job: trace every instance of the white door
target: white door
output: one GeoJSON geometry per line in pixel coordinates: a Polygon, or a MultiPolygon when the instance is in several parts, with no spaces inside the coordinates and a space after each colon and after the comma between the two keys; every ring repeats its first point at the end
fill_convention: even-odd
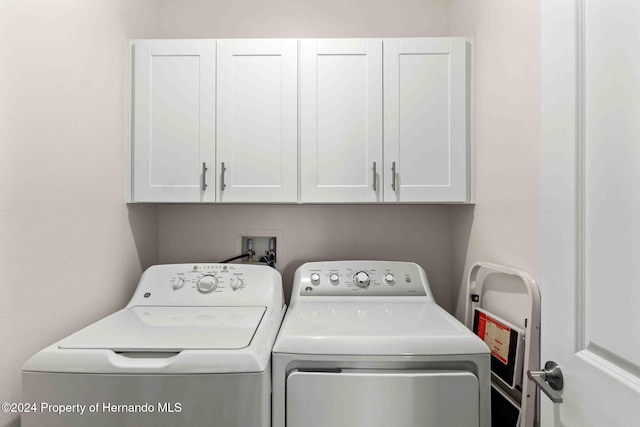
{"type": "Polygon", "coordinates": [[[300,59],[301,171],[301,202],[382,202],[382,41],[378,39],[327,40],[300,40],[300,59]]]}
{"type": "Polygon", "coordinates": [[[218,68],[217,79],[217,154],[218,202],[297,202],[297,40],[266,40],[218,40],[217,63],[218,68]]]}
{"type": "Polygon", "coordinates": [[[640,45],[640,3],[635,0],[542,0],[542,201],[541,292],[542,296],[541,361],[552,360],[558,363],[564,374],[563,403],[553,404],[542,394],[542,426],[623,427],[640,425],[640,225],[640,57],[637,50],[640,45]]]}
{"type": "Polygon", "coordinates": [[[467,116],[468,91],[467,72],[467,44],[464,38],[427,38],[423,39],[384,39],[384,202],[421,202],[438,201],[463,202],[469,200],[469,186],[470,158],[467,116]]]}
{"type": "Polygon", "coordinates": [[[132,160],[133,202],[188,202],[215,201],[214,169],[215,157],[215,40],[137,40],[134,45],[133,88],[133,156],[132,160]]]}

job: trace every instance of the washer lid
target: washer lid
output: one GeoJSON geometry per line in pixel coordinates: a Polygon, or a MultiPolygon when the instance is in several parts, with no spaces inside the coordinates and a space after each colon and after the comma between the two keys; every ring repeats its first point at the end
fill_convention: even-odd
{"type": "Polygon", "coordinates": [[[456,319],[434,303],[408,303],[370,302],[332,302],[298,303],[289,308],[273,351],[280,353],[313,354],[390,355],[428,355],[488,353],[488,348],[482,341],[456,319]]]}
{"type": "Polygon", "coordinates": [[[136,306],[115,313],[85,328],[61,341],[58,347],[64,349],[107,349],[120,352],[175,352],[183,350],[220,350],[239,349],[249,346],[265,312],[266,307],[180,307],[136,306]]]}

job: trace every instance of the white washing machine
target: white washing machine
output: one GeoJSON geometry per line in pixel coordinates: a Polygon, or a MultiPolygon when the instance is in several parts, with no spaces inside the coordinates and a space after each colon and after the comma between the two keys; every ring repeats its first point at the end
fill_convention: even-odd
{"type": "Polygon", "coordinates": [[[484,342],[434,302],[425,271],[415,263],[372,261],[306,262],[295,273],[290,306],[273,349],[273,427],[490,427],[490,352],[484,342]]]}
{"type": "Polygon", "coordinates": [[[23,402],[32,404],[22,415],[22,426],[206,426],[241,427],[270,425],[271,388],[270,359],[272,347],[284,314],[281,275],[271,267],[236,264],[177,264],[152,266],[145,271],[131,300],[125,308],[69,336],[37,353],[23,366],[23,402]]]}

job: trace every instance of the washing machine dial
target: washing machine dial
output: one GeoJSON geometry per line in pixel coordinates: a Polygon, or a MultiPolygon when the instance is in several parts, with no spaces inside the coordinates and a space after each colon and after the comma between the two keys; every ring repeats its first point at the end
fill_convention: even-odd
{"type": "Polygon", "coordinates": [[[339,275],[336,273],[332,273],[330,276],[330,280],[331,284],[336,285],[339,283],[339,275]]]}
{"type": "Polygon", "coordinates": [[[211,275],[206,275],[201,277],[198,281],[196,286],[198,291],[202,293],[211,293],[217,288],[218,284],[218,280],[215,276],[211,275]]]}
{"type": "Polygon", "coordinates": [[[172,280],[172,284],[173,290],[177,290],[183,287],[184,285],[184,278],[180,277],[172,280]]]}
{"type": "Polygon", "coordinates": [[[243,279],[239,278],[236,279],[231,281],[231,287],[234,291],[240,289],[244,287],[244,283],[243,279]]]}
{"type": "Polygon", "coordinates": [[[320,281],[320,275],[317,273],[312,273],[310,277],[311,283],[314,285],[318,285],[320,281]]]}
{"type": "Polygon", "coordinates": [[[370,278],[368,273],[363,271],[360,271],[355,274],[353,278],[353,281],[355,285],[361,288],[366,288],[369,286],[370,282],[370,278]]]}

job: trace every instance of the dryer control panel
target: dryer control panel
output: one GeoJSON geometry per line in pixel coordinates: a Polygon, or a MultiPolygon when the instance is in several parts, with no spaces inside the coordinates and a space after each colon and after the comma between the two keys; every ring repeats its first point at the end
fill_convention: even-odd
{"type": "Polygon", "coordinates": [[[209,263],[198,263],[196,264],[173,264],[152,266],[144,272],[132,299],[128,306],[152,305],[157,306],[165,305],[174,306],[248,306],[252,305],[263,306],[282,305],[282,281],[280,273],[271,267],[256,265],[209,263]]]}
{"type": "Polygon", "coordinates": [[[295,274],[292,295],[303,297],[322,296],[400,296],[429,297],[431,293],[426,274],[418,264],[407,262],[375,261],[330,261],[306,263],[299,267],[295,274]]]}

